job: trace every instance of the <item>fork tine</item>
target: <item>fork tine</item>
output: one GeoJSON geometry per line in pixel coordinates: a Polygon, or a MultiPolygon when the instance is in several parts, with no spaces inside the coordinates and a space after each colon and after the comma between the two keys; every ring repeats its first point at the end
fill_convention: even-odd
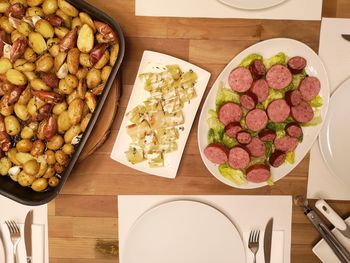
{"type": "Polygon", "coordinates": [[[13,232],[13,229],[9,221],[5,221],[6,224],[9,230],[10,234],[13,232]]]}
{"type": "Polygon", "coordinates": [[[16,233],[20,233],[20,231],[17,224],[13,221],[12,220],[12,224],[14,228],[16,233]]]}
{"type": "Polygon", "coordinates": [[[252,242],[253,232],[252,230],[250,233],[248,242],[252,242]]]}
{"type": "Polygon", "coordinates": [[[259,242],[260,232],[260,230],[257,230],[257,233],[256,242],[259,242]]]}

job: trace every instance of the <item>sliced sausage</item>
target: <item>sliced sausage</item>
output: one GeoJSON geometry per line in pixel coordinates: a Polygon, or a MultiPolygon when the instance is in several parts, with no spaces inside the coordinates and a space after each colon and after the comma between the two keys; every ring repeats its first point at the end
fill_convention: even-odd
{"type": "Polygon", "coordinates": [[[248,150],[251,155],[251,156],[256,157],[260,157],[265,155],[266,147],[264,143],[258,138],[254,138],[256,137],[252,138],[251,142],[247,145],[246,146],[248,150]]]}
{"type": "Polygon", "coordinates": [[[246,124],[248,128],[249,129],[253,131],[259,131],[265,128],[267,124],[268,119],[267,115],[265,111],[260,109],[256,109],[249,111],[246,116],[246,124]]]}
{"type": "Polygon", "coordinates": [[[295,121],[299,122],[300,123],[305,123],[309,122],[313,119],[314,115],[314,113],[312,107],[306,102],[302,102],[297,106],[295,106],[291,108],[291,115],[295,121]]]}
{"type": "Polygon", "coordinates": [[[292,75],[289,69],[286,67],[282,65],[273,65],[268,71],[266,75],[266,80],[269,86],[273,89],[279,90],[283,89],[289,85],[292,81],[292,75]]]}
{"type": "Polygon", "coordinates": [[[233,90],[237,92],[246,92],[250,87],[253,81],[253,78],[249,70],[249,69],[243,67],[239,67],[235,69],[230,73],[228,81],[231,88],[233,90]]]}
{"type": "Polygon", "coordinates": [[[241,147],[235,147],[231,149],[229,153],[229,157],[228,162],[231,167],[237,169],[245,169],[248,165],[250,161],[250,157],[248,151],[241,147]]]}
{"type": "Polygon", "coordinates": [[[267,166],[263,164],[255,164],[247,169],[247,180],[254,183],[261,183],[267,181],[270,177],[270,168],[267,166]]]}
{"type": "Polygon", "coordinates": [[[225,126],[225,131],[228,136],[232,138],[236,138],[237,133],[241,131],[242,129],[242,128],[239,122],[233,122],[229,123],[229,124],[225,126]]]}
{"type": "Polygon", "coordinates": [[[239,105],[230,102],[224,104],[220,107],[218,115],[219,117],[219,119],[225,126],[232,122],[235,122],[240,121],[240,120],[242,116],[242,111],[239,105]]]}
{"type": "Polygon", "coordinates": [[[260,132],[259,135],[260,140],[264,142],[273,142],[275,140],[276,136],[276,132],[272,130],[264,130],[260,132]]]}
{"type": "Polygon", "coordinates": [[[319,94],[321,86],[319,79],[315,77],[311,76],[309,76],[302,80],[298,88],[301,93],[302,98],[306,101],[310,101],[319,94]]]}
{"type": "Polygon", "coordinates": [[[256,95],[252,93],[247,93],[240,96],[240,102],[243,107],[248,110],[251,110],[255,108],[258,101],[258,100],[256,95]]]}
{"type": "Polygon", "coordinates": [[[286,153],[282,151],[278,150],[277,150],[270,156],[269,161],[270,165],[274,167],[278,167],[284,163],[286,158],[286,153]]]}
{"type": "Polygon", "coordinates": [[[236,137],[238,142],[241,144],[249,144],[251,142],[252,138],[252,137],[249,132],[244,131],[240,131],[242,132],[237,133],[237,137],[236,137]]]}
{"type": "Polygon", "coordinates": [[[288,123],[290,124],[286,125],[285,130],[288,135],[295,138],[300,138],[298,137],[302,136],[303,132],[301,127],[298,123],[294,122],[292,123],[288,123]]]}
{"type": "Polygon", "coordinates": [[[266,100],[268,96],[269,92],[269,90],[268,83],[263,79],[258,79],[253,82],[251,89],[250,89],[252,93],[256,95],[258,99],[258,102],[262,102],[266,100]]]}
{"type": "Polygon", "coordinates": [[[285,152],[287,152],[294,151],[296,148],[298,144],[298,142],[297,138],[294,138],[289,136],[285,136],[274,140],[275,149],[278,150],[285,152]]]}
{"type": "Polygon", "coordinates": [[[265,76],[266,72],[265,66],[261,60],[255,59],[257,60],[252,61],[250,65],[249,64],[249,69],[254,79],[259,79],[265,76]]]}
{"type": "Polygon", "coordinates": [[[293,74],[297,74],[301,73],[304,69],[306,67],[307,63],[306,59],[300,56],[297,56],[290,58],[287,63],[288,67],[293,74]]]}
{"type": "Polygon", "coordinates": [[[302,97],[301,92],[297,89],[295,90],[290,91],[285,94],[285,98],[287,102],[290,106],[295,106],[299,105],[302,101],[302,97]]]}
{"type": "Polygon", "coordinates": [[[228,159],[228,156],[229,150],[223,145],[215,143],[211,143],[213,144],[209,144],[204,150],[204,153],[208,160],[215,164],[221,164],[225,163],[228,159]]]}
{"type": "Polygon", "coordinates": [[[267,109],[267,113],[270,120],[274,122],[282,122],[286,120],[290,114],[290,108],[285,99],[278,99],[273,101],[268,105],[267,109]]]}

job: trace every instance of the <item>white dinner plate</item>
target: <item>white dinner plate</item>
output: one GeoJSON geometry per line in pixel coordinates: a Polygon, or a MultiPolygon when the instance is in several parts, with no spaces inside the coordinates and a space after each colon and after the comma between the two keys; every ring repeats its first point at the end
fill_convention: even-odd
{"type": "Polygon", "coordinates": [[[288,0],[218,0],[218,1],[235,8],[251,10],[256,10],[268,8],[272,7],[287,1],[288,0]]]}
{"type": "Polygon", "coordinates": [[[128,234],[123,248],[123,255],[121,263],[209,263],[218,262],[223,263],[242,262],[246,262],[245,255],[245,250],[241,236],[233,224],[228,217],[214,207],[195,201],[181,200],[177,201],[168,202],[151,209],[140,217],[135,223],[128,234]]]}
{"type": "Polygon", "coordinates": [[[199,121],[198,132],[198,136],[199,148],[202,159],[209,171],[219,180],[224,183],[233,187],[245,189],[251,189],[261,187],[267,185],[267,182],[259,183],[254,183],[248,182],[242,185],[237,185],[231,181],[223,177],[218,170],[218,166],[210,162],[204,155],[204,150],[208,143],[207,137],[209,129],[207,122],[210,109],[215,109],[216,94],[222,80],[228,88],[227,82],[229,74],[246,56],[253,53],[260,53],[265,59],[275,55],[280,52],[284,52],[287,56],[292,57],[298,55],[304,57],[307,61],[306,73],[317,77],[321,83],[320,95],[323,99],[323,104],[321,111],[322,123],[316,126],[307,127],[303,127],[303,142],[299,144],[295,151],[295,160],[294,164],[284,164],[277,168],[271,167],[271,173],[274,183],[282,178],[298,165],[305,156],[312,146],[318,135],[321,129],[327,112],[329,100],[329,83],[326,71],[321,60],[315,52],[309,47],[303,43],[292,39],[282,38],[277,38],[263,41],[249,47],[237,55],[223,70],[213,85],[209,93],[203,106],[199,121]]]}
{"type": "Polygon", "coordinates": [[[186,142],[190,132],[195,116],[211,75],[210,73],[186,61],[165,54],[149,51],[144,51],[132,92],[127,107],[126,114],[149,97],[151,96],[148,91],[144,90],[144,86],[142,82],[139,78],[139,74],[154,71],[156,67],[172,64],[178,64],[182,71],[186,71],[193,70],[198,76],[195,88],[197,95],[197,97],[191,100],[189,104],[184,106],[183,110],[183,114],[185,117],[185,123],[182,125],[183,129],[179,130],[178,149],[173,152],[165,154],[163,167],[150,168],[147,161],[135,164],[130,163],[127,159],[125,153],[128,149],[132,139],[128,135],[125,127],[131,123],[125,115],[122,121],[119,132],[117,137],[111,154],[111,158],[123,164],[132,168],[146,173],[174,179],[176,176],[186,142]]]}
{"type": "Polygon", "coordinates": [[[319,141],[321,152],[326,163],[333,175],[339,178],[345,184],[350,187],[349,158],[350,141],[348,137],[350,133],[350,123],[349,119],[350,109],[350,78],[340,85],[338,89],[333,94],[330,100],[330,105],[324,125],[320,133],[319,141]]]}

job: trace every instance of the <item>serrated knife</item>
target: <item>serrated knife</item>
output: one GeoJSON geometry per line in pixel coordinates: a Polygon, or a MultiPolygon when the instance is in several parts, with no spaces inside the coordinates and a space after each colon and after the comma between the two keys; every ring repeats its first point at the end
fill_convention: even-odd
{"type": "Polygon", "coordinates": [[[264,239],[264,255],[265,263],[270,263],[271,259],[271,246],[272,242],[273,224],[273,218],[270,218],[265,228],[264,239]]]}
{"type": "Polygon", "coordinates": [[[32,261],[32,233],[33,215],[33,210],[30,210],[27,214],[26,216],[24,228],[24,234],[26,251],[27,259],[27,263],[31,263],[32,261]]]}

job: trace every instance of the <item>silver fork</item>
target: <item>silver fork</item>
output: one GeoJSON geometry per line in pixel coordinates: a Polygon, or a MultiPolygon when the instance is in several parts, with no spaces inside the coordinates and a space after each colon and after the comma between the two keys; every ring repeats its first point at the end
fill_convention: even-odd
{"type": "Polygon", "coordinates": [[[250,233],[249,239],[248,242],[248,246],[251,251],[254,255],[254,261],[252,262],[256,263],[256,255],[258,251],[259,247],[259,244],[260,230],[252,230],[250,233]]]}
{"type": "Polygon", "coordinates": [[[10,233],[10,237],[13,244],[13,251],[14,261],[12,262],[16,263],[17,261],[17,247],[21,238],[21,235],[20,230],[17,224],[13,221],[7,221],[5,222],[8,228],[10,233]]]}

